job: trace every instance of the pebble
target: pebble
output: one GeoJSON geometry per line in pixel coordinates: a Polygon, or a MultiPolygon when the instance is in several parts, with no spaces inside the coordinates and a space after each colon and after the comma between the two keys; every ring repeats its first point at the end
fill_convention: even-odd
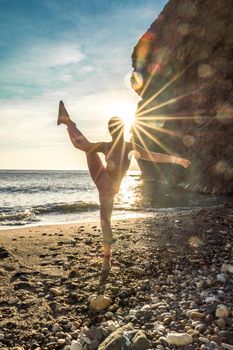
{"type": "Polygon", "coordinates": [[[229,344],[233,345],[233,330],[228,330],[230,331],[224,330],[222,331],[221,332],[220,330],[219,335],[224,343],[231,343],[229,344]]]}
{"type": "Polygon", "coordinates": [[[148,304],[144,305],[141,309],[141,311],[150,311],[151,310],[151,306],[148,304]]]}
{"type": "Polygon", "coordinates": [[[199,338],[200,343],[201,342],[208,343],[209,341],[209,339],[205,337],[201,336],[199,338]]]}
{"type": "Polygon", "coordinates": [[[56,296],[61,296],[63,294],[62,291],[58,290],[60,289],[54,288],[50,288],[50,292],[56,296]]]}
{"type": "Polygon", "coordinates": [[[166,338],[165,339],[170,345],[183,346],[190,344],[193,342],[193,338],[187,333],[174,333],[176,332],[168,334],[166,338]]]}
{"type": "Polygon", "coordinates": [[[145,350],[150,348],[150,343],[147,338],[143,331],[138,331],[135,335],[133,339],[132,338],[131,349],[138,350],[145,350]]]}
{"type": "Polygon", "coordinates": [[[54,349],[56,347],[57,343],[52,341],[51,340],[48,344],[47,342],[47,347],[50,349],[54,349]]]}
{"type": "Polygon", "coordinates": [[[221,268],[222,273],[223,272],[226,272],[233,273],[233,265],[229,264],[223,264],[221,268]]]}
{"type": "Polygon", "coordinates": [[[82,344],[80,342],[76,341],[72,341],[70,348],[70,350],[84,350],[82,344]]]}
{"type": "Polygon", "coordinates": [[[217,274],[216,279],[217,277],[217,281],[224,283],[225,283],[227,279],[226,280],[226,275],[223,273],[219,274],[217,274]]]}
{"type": "Polygon", "coordinates": [[[90,308],[97,311],[103,310],[109,306],[111,304],[112,300],[110,297],[103,295],[97,295],[99,296],[94,295],[89,299],[90,303],[90,308]]]}
{"type": "Polygon", "coordinates": [[[91,338],[90,340],[87,336],[82,336],[82,338],[81,338],[86,344],[90,345],[92,341],[91,342],[91,338]]]}
{"type": "Polygon", "coordinates": [[[226,305],[220,304],[217,307],[216,311],[215,313],[216,317],[221,318],[225,318],[229,316],[230,312],[229,308],[226,305]]]}
{"type": "Polygon", "coordinates": [[[3,340],[5,337],[3,333],[0,333],[0,340],[3,340]]]}
{"type": "Polygon", "coordinates": [[[108,321],[107,322],[107,327],[106,327],[108,331],[112,332],[116,330],[116,329],[120,327],[119,326],[118,322],[110,320],[108,321]]]}
{"type": "Polygon", "coordinates": [[[233,345],[232,345],[225,343],[221,343],[221,347],[224,349],[231,350],[233,350],[233,345]]]}
{"type": "Polygon", "coordinates": [[[205,302],[208,304],[210,304],[214,302],[215,301],[217,301],[217,298],[214,296],[209,296],[205,298],[205,302]]]}
{"type": "Polygon", "coordinates": [[[217,343],[213,341],[209,341],[207,344],[207,348],[213,350],[211,349],[216,350],[221,350],[222,349],[217,343]]]}
{"type": "Polygon", "coordinates": [[[167,296],[168,298],[174,301],[178,300],[177,299],[177,296],[171,293],[168,293],[167,296]]]}
{"type": "Polygon", "coordinates": [[[188,314],[191,319],[197,320],[201,320],[205,319],[206,315],[203,313],[197,311],[193,311],[188,314]]]}
{"type": "Polygon", "coordinates": [[[223,329],[225,327],[226,321],[222,318],[218,318],[220,319],[215,320],[216,325],[221,329],[223,329]]]}
{"type": "Polygon", "coordinates": [[[134,272],[136,274],[141,275],[145,275],[145,270],[144,269],[137,266],[135,266],[132,268],[132,272],[134,272]]]}
{"type": "Polygon", "coordinates": [[[54,333],[58,332],[62,330],[59,324],[57,323],[55,323],[54,325],[53,323],[52,330],[54,333]]]}
{"type": "Polygon", "coordinates": [[[210,338],[210,340],[216,342],[219,346],[221,344],[221,340],[218,335],[211,335],[210,338]]]}

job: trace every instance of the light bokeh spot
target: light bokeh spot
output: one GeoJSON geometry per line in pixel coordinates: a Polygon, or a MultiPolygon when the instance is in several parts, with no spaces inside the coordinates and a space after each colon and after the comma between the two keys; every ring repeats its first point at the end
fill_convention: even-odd
{"type": "Polygon", "coordinates": [[[185,135],[183,138],[183,144],[187,147],[189,148],[190,147],[194,145],[195,141],[195,137],[191,135],[185,135]]]}
{"type": "Polygon", "coordinates": [[[188,23],[184,23],[178,26],[178,32],[183,36],[187,35],[189,33],[190,29],[190,25],[188,23]]]}
{"type": "Polygon", "coordinates": [[[217,174],[222,175],[227,179],[232,179],[233,177],[233,167],[229,165],[226,161],[222,160],[220,160],[215,164],[215,168],[214,169],[217,174]]]}
{"type": "Polygon", "coordinates": [[[233,107],[229,104],[224,104],[218,111],[216,116],[217,120],[224,124],[232,123],[233,121],[233,107]]]}
{"type": "Polygon", "coordinates": [[[201,64],[200,66],[199,64],[198,70],[198,74],[200,78],[210,78],[213,74],[214,72],[210,65],[206,64],[201,64]]]}
{"type": "Polygon", "coordinates": [[[195,247],[193,248],[197,248],[204,245],[204,242],[196,235],[194,235],[189,238],[189,242],[190,246],[195,247]]]}

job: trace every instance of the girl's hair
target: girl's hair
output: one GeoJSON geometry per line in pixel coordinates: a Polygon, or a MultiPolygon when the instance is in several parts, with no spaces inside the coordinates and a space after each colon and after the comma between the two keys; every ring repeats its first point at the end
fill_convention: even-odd
{"type": "Polygon", "coordinates": [[[108,129],[111,135],[111,136],[116,137],[120,134],[124,135],[123,134],[124,128],[124,124],[121,118],[115,116],[111,118],[108,123],[108,129]]]}

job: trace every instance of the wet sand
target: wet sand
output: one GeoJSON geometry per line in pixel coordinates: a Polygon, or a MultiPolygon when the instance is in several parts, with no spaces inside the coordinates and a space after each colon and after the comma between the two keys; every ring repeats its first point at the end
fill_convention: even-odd
{"type": "Polygon", "coordinates": [[[84,329],[103,329],[102,338],[92,339],[92,345],[85,343],[83,349],[97,349],[99,344],[111,331],[105,323],[111,320],[122,325],[131,322],[136,329],[144,329],[153,349],[164,346],[163,338],[171,331],[187,332],[193,336],[193,342],[188,349],[204,348],[208,342],[232,344],[233,326],[232,322],[233,302],[233,290],[232,273],[224,270],[223,265],[233,265],[233,206],[229,205],[223,206],[174,212],[160,212],[149,218],[131,219],[113,222],[114,239],[112,263],[113,267],[108,276],[101,275],[102,252],[102,238],[99,224],[95,223],[25,227],[0,231],[0,349],[10,349],[19,345],[24,349],[69,349],[72,339],[78,339],[84,329]],[[111,305],[105,310],[96,313],[90,310],[88,299],[93,293],[100,294],[105,293],[111,297],[111,305]],[[196,310],[203,315],[199,327],[188,315],[189,310],[196,310]],[[215,311],[223,303],[228,309],[228,315],[218,318],[215,311]],[[142,313],[146,304],[152,312],[142,313]],[[59,325],[60,334],[53,329],[55,323],[59,325]]]}

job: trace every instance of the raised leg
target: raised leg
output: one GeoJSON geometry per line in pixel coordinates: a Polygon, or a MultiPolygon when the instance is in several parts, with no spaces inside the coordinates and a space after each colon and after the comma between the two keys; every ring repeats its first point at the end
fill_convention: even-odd
{"type": "MultiPolygon", "coordinates": [[[[88,168],[91,176],[95,184],[98,186],[98,180],[101,173],[101,172],[105,170],[105,168],[98,154],[96,153],[91,153],[85,152],[86,154],[88,168]]],[[[79,129],[77,129],[76,124],[71,121],[67,124],[68,133],[71,141],[75,147],[80,146],[81,142],[83,144],[88,143],[88,141],[85,136],[81,133],[79,129]]]]}

